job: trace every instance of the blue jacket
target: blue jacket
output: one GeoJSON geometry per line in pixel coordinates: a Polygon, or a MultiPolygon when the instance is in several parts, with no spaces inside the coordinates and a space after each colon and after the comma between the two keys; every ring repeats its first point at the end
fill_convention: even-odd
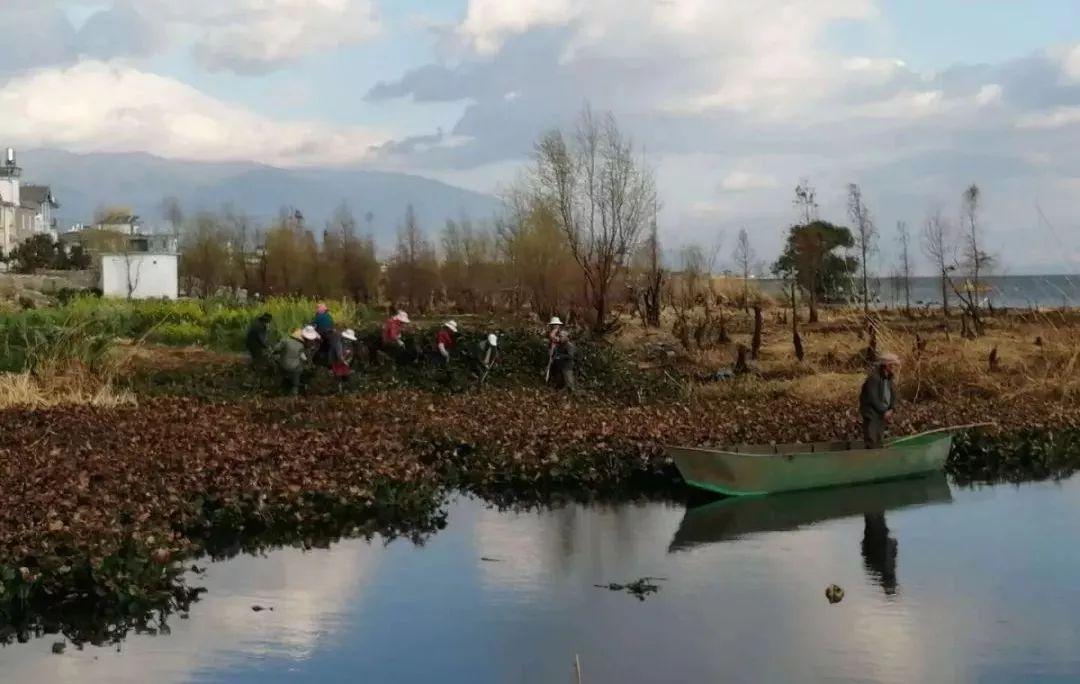
{"type": "Polygon", "coordinates": [[[313,321],[313,325],[319,334],[332,330],[334,327],[334,322],[330,312],[323,312],[321,313],[317,313],[313,321]]]}

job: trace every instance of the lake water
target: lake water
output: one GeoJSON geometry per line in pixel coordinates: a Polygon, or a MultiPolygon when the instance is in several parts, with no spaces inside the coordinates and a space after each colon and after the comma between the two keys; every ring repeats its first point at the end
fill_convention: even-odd
{"type": "Polygon", "coordinates": [[[572,663],[579,656],[584,682],[995,682],[1080,681],[1080,480],[964,489],[931,479],[732,502],[690,509],[680,503],[636,503],[613,506],[574,506],[517,513],[497,511],[464,496],[450,504],[448,527],[420,547],[401,540],[388,544],[345,541],[327,550],[283,550],[211,564],[205,576],[193,580],[209,589],[187,620],[172,619],[169,636],[133,636],[116,647],[49,653],[55,637],[0,648],[0,680],[16,682],[388,682],[573,682],[572,663]],[[633,580],[656,575],[659,591],[643,600],[593,585],[633,580]],[[832,582],[844,588],[844,600],[832,606],[823,593],[832,582]],[[252,605],[274,608],[254,613],[252,605]]]}
{"type": "MultiPolygon", "coordinates": [[[[994,306],[1012,308],[1039,308],[1048,309],[1080,306],[1080,276],[1050,275],[1033,276],[993,276],[984,278],[981,282],[990,289],[986,296],[994,306]]],[[[927,306],[940,307],[942,298],[939,278],[916,277],[911,279],[911,301],[913,306],[927,306]]],[[[904,301],[902,285],[887,278],[880,278],[872,286],[879,304],[893,307],[902,306],[904,301]]],[[[774,280],[762,280],[761,285],[764,291],[777,298],[784,296],[781,283],[774,280]]],[[[954,293],[949,291],[950,305],[957,306],[959,302],[954,293]]]]}

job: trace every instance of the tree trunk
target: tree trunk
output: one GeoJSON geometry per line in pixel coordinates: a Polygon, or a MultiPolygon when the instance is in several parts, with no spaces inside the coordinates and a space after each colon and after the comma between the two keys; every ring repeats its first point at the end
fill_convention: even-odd
{"type": "Polygon", "coordinates": [[[808,323],[817,323],[819,319],[818,315],[817,300],[817,294],[812,291],[810,291],[808,298],[809,318],[808,323]]]}
{"type": "Polygon", "coordinates": [[[757,361],[762,343],[763,316],[760,305],[754,305],[754,325],[751,349],[751,358],[757,361]]]}

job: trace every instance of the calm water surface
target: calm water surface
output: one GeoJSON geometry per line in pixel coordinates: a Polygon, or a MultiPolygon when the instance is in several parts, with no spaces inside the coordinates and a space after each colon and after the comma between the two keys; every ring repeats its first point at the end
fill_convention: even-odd
{"type": "Polygon", "coordinates": [[[521,513],[498,512],[466,497],[452,503],[448,527],[420,548],[402,540],[388,544],[345,541],[328,550],[285,550],[213,564],[199,582],[210,590],[186,620],[173,619],[171,636],[133,636],[120,647],[49,653],[54,637],[0,649],[0,680],[16,682],[572,682],[571,663],[579,653],[585,682],[814,681],[891,682],[993,681],[1080,681],[1080,480],[969,490],[935,479],[777,497],[694,508],[659,503],[568,507],[521,513]],[[644,575],[665,577],[659,592],[643,601],[593,585],[633,580],[644,575]],[[833,582],[845,588],[844,601],[830,606],[823,592],[833,582]],[[253,613],[253,603],[275,609],[253,613]]]}

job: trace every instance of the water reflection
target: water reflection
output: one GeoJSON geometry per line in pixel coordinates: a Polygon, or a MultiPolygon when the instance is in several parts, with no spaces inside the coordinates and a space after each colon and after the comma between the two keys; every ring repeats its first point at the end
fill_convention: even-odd
{"type": "Polygon", "coordinates": [[[539,683],[572,681],[571,662],[580,654],[586,682],[793,681],[1020,681],[1038,677],[1075,681],[1080,673],[1080,586],[1075,582],[1080,546],[1060,542],[1080,535],[1080,482],[950,491],[943,479],[911,481],[714,504],[689,510],[668,501],[501,511],[464,497],[450,503],[448,527],[420,547],[401,542],[384,546],[353,539],[307,553],[284,550],[212,564],[205,580],[209,593],[167,637],[131,637],[118,653],[104,648],[50,655],[48,640],[0,649],[0,681],[192,682],[244,684],[308,681],[539,683]],[[596,583],[629,581],[647,575],[669,578],[647,602],[594,587],[596,583]],[[830,606],[821,593],[830,582],[845,587],[844,601],[830,606]],[[274,607],[274,611],[251,612],[253,604],[274,607]]]}
{"type": "Polygon", "coordinates": [[[897,587],[897,554],[898,544],[896,539],[890,536],[884,512],[876,512],[864,514],[864,530],[861,548],[865,567],[871,578],[879,584],[888,596],[895,595],[897,587]]]}
{"type": "MultiPolygon", "coordinates": [[[[878,514],[882,516],[880,524],[884,528],[884,511],[951,502],[951,491],[943,474],[929,477],[838,488],[804,491],[765,497],[724,499],[696,507],[688,508],[669,547],[669,551],[682,551],[706,544],[735,540],[754,534],[792,530],[832,520],[861,515],[878,514]]],[[[870,547],[882,543],[875,538],[873,529],[870,534],[870,547]]],[[[864,535],[864,556],[867,548],[867,535],[864,535]]]]}

